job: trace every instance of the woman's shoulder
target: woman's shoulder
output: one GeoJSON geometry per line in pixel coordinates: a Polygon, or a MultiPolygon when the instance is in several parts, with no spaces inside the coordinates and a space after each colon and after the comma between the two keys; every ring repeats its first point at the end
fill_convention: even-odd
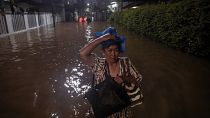
{"type": "Polygon", "coordinates": [[[124,60],[129,59],[128,57],[119,57],[120,60],[124,60]]]}
{"type": "Polygon", "coordinates": [[[130,57],[119,57],[119,61],[120,59],[121,64],[126,65],[130,65],[131,63],[130,59],[128,58],[130,57]]]}

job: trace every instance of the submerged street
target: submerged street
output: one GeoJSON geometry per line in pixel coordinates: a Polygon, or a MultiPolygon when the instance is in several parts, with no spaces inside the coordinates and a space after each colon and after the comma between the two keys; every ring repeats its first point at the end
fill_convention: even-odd
{"type": "MultiPolygon", "coordinates": [[[[83,98],[84,93],[90,88],[91,84],[92,74],[88,68],[81,61],[79,57],[79,49],[91,39],[95,32],[100,31],[111,25],[103,23],[63,23],[57,24],[55,30],[52,25],[4,37],[0,37],[0,91],[1,95],[0,100],[0,118],[83,118],[88,117],[89,106],[88,101],[83,98]]],[[[210,107],[210,62],[208,59],[196,57],[167,47],[161,44],[138,36],[121,28],[117,28],[119,34],[126,37],[126,53],[123,55],[129,57],[137,69],[143,76],[143,87],[144,101],[143,105],[133,108],[132,117],[135,118],[199,118],[210,117],[209,113],[210,107]]],[[[97,50],[99,56],[101,52],[97,50]]]]}

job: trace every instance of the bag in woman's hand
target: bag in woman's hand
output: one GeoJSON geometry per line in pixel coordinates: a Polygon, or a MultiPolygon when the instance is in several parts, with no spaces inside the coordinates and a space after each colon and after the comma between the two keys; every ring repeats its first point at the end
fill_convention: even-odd
{"type": "Polygon", "coordinates": [[[110,75],[108,75],[105,80],[89,90],[85,95],[85,99],[86,97],[92,106],[93,111],[96,118],[103,118],[120,111],[125,108],[129,106],[131,102],[130,103],[130,98],[123,87],[113,80],[110,75]]]}

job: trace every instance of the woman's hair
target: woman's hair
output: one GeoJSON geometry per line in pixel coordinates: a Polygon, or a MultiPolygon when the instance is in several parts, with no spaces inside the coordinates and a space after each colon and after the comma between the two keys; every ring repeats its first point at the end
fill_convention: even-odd
{"type": "Polygon", "coordinates": [[[124,52],[125,50],[125,38],[121,36],[118,35],[116,29],[114,27],[110,27],[101,32],[96,32],[96,35],[94,36],[99,37],[108,33],[114,35],[116,39],[115,40],[111,39],[108,40],[101,43],[101,48],[103,49],[107,48],[112,45],[117,45],[119,48],[120,53],[124,52]]]}
{"type": "Polygon", "coordinates": [[[101,43],[101,47],[103,50],[107,48],[112,45],[117,45],[120,53],[124,51],[121,49],[121,42],[120,42],[116,40],[110,39],[101,43]]]}

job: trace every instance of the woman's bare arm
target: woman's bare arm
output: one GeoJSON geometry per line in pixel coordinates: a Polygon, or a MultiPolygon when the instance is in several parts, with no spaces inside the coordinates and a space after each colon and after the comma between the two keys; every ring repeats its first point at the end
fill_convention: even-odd
{"type": "Polygon", "coordinates": [[[93,66],[93,62],[95,57],[92,53],[91,55],[92,52],[98,45],[107,40],[112,39],[113,39],[114,41],[115,37],[114,35],[106,34],[100,37],[95,39],[87,44],[81,49],[80,50],[80,57],[83,61],[85,63],[90,66],[93,66]]]}

